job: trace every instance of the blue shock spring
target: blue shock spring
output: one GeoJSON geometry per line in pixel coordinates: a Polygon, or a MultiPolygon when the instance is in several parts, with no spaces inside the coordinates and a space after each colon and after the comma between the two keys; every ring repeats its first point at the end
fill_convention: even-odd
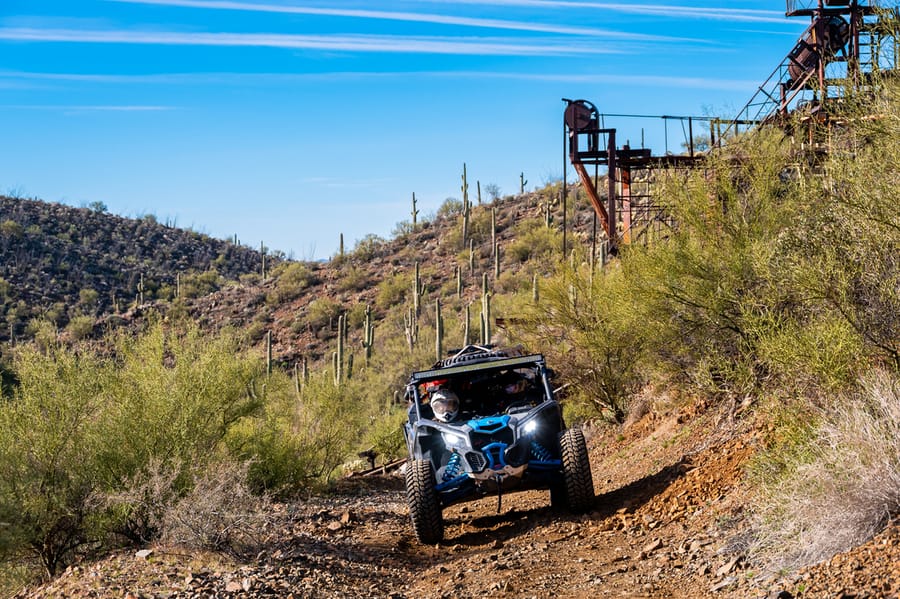
{"type": "Polygon", "coordinates": [[[537,442],[532,442],[531,447],[531,452],[533,457],[536,461],[540,461],[545,462],[550,461],[552,457],[551,453],[545,448],[537,442]]]}
{"type": "Polygon", "coordinates": [[[451,456],[442,476],[442,480],[446,482],[458,476],[461,465],[461,455],[455,452],[451,456]]]}

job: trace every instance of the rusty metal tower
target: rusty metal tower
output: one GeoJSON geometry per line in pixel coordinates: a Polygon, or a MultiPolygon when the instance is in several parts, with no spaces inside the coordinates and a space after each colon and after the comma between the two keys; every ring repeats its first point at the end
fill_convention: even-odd
{"type": "Polygon", "coordinates": [[[608,241],[609,253],[615,255],[620,244],[629,244],[665,226],[670,226],[666,210],[655,201],[650,188],[655,170],[669,168],[688,168],[694,166],[700,158],[693,148],[693,122],[696,117],[654,117],[665,119],[683,119],[687,122],[686,143],[687,154],[677,155],[669,153],[654,156],[650,148],[633,148],[627,143],[620,147],[617,143],[617,129],[604,127],[602,116],[594,104],[586,100],[562,100],[567,103],[564,118],[567,159],[573,166],[590,201],[608,241]],[[598,187],[598,169],[606,166],[606,191],[602,196],[598,187]],[[590,166],[595,167],[593,176],[587,171],[590,166]]]}
{"type": "Polygon", "coordinates": [[[809,17],[810,23],[793,47],[725,130],[720,138],[740,132],[743,123],[782,121],[792,110],[803,109],[814,115],[823,114],[829,102],[841,98],[850,90],[858,90],[869,86],[874,74],[898,70],[898,37],[896,33],[899,13],[895,2],[889,3],[872,0],[786,0],[786,17],[809,17]]]}

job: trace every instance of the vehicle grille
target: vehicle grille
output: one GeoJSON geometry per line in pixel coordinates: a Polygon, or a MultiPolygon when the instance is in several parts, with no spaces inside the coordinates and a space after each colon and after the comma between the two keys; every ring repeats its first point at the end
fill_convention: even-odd
{"type": "Polygon", "coordinates": [[[486,460],[484,456],[480,453],[476,452],[469,452],[466,454],[466,458],[473,472],[478,472],[484,469],[486,465],[486,460]]]}

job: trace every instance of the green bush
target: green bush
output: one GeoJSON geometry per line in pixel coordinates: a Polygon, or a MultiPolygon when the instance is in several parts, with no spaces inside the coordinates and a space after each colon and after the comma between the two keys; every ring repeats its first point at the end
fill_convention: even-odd
{"type": "Polygon", "coordinates": [[[412,277],[405,273],[396,273],[387,277],[377,285],[376,297],[375,300],[376,306],[382,310],[386,310],[402,303],[407,295],[411,293],[412,281],[412,277]]]}
{"type": "Polygon", "coordinates": [[[267,400],[263,416],[256,418],[248,418],[232,431],[228,441],[233,453],[243,461],[249,462],[248,480],[254,490],[278,496],[286,496],[310,490],[326,482],[335,470],[347,457],[349,448],[360,438],[361,428],[359,404],[353,398],[361,392],[357,383],[350,381],[338,388],[326,373],[313,376],[303,388],[300,397],[296,395],[293,381],[281,373],[273,373],[267,384],[267,400]]]}
{"type": "Polygon", "coordinates": [[[276,305],[290,301],[300,296],[308,287],[316,282],[316,278],[314,274],[306,264],[297,262],[283,263],[277,267],[275,289],[267,294],[266,301],[268,305],[276,305]]]}
{"type": "Polygon", "coordinates": [[[202,273],[192,273],[182,276],[180,280],[181,288],[181,296],[187,298],[195,298],[210,294],[218,290],[223,280],[215,269],[211,269],[202,273]]]}
{"type": "Polygon", "coordinates": [[[177,334],[156,325],[136,339],[123,334],[113,340],[115,358],[85,350],[75,352],[53,344],[42,350],[26,347],[17,352],[14,367],[19,382],[10,401],[0,403],[0,520],[8,525],[0,528],[1,557],[35,557],[49,576],[81,552],[102,546],[116,533],[132,539],[146,540],[154,534],[153,526],[165,505],[141,500],[125,491],[146,478],[148,468],[172,472],[172,498],[187,492],[196,471],[201,470],[220,449],[220,441],[235,422],[259,409],[260,399],[254,390],[264,367],[261,360],[239,357],[233,336],[203,337],[194,327],[177,334]]]}
{"type": "Polygon", "coordinates": [[[515,227],[514,238],[505,250],[511,260],[523,263],[529,261],[542,261],[551,262],[554,252],[560,252],[562,245],[561,233],[557,229],[545,227],[543,221],[536,219],[520,221],[515,227]]]}

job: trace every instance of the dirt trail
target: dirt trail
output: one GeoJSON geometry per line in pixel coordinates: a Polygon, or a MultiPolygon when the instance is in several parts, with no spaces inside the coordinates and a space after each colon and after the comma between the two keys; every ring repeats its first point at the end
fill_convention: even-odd
{"type": "Polygon", "coordinates": [[[272,542],[249,563],[236,563],[217,556],[156,547],[148,557],[136,557],[133,551],[70,570],[48,586],[32,590],[31,596],[116,597],[478,597],[790,597],[798,595],[816,597],[896,597],[900,590],[900,533],[894,528],[864,547],[786,580],[761,580],[745,567],[740,541],[746,492],[740,484],[742,469],[757,447],[758,434],[749,422],[734,424],[727,414],[707,412],[701,406],[656,417],[650,415],[621,431],[614,429],[588,430],[597,499],[594,511],[578,516],[551,511],[547,492],[529,492],[505,496],[498,514],[496,497],[445,509],[446,541],[437,547],[416,544],[409,525],[402,480],[398,476],[344,481],[333,495],[279,507],[272,542]]]}

